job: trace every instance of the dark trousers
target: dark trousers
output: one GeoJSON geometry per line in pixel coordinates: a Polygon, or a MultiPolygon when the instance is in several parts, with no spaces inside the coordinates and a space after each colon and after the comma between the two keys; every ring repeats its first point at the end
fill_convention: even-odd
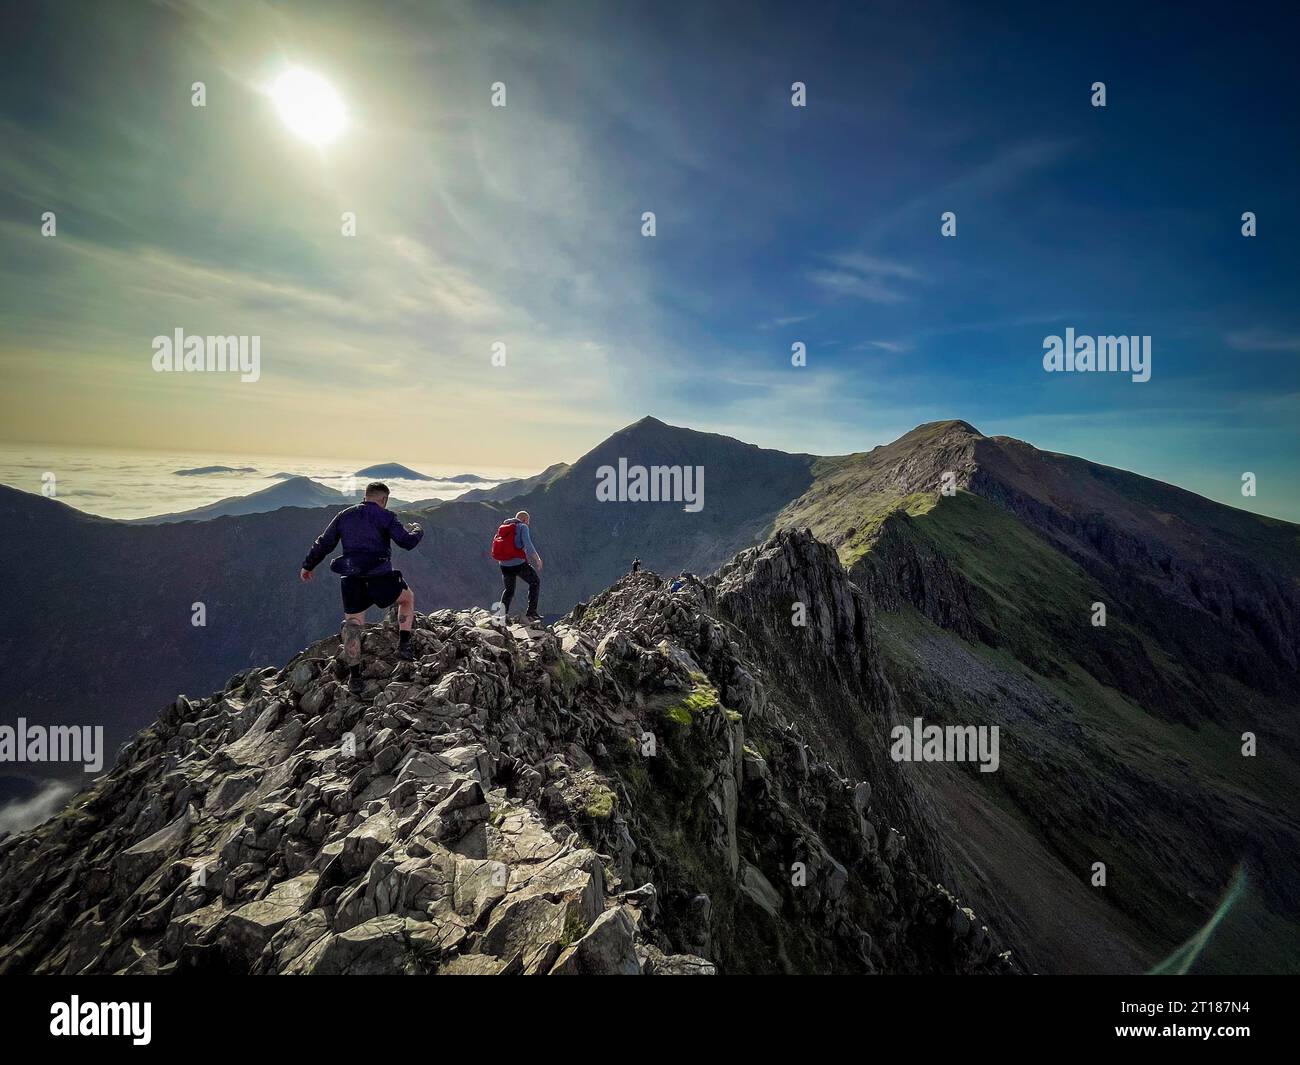
{"type": "Polygon", "coordinates": [[[515,592],[517,578],[522,577],[529,587],[528,614],[537,614],[540,589],[540,577],[528,562],[511,566],[501,565],[503,584],[502,602],[507,613],[515,592]]]}

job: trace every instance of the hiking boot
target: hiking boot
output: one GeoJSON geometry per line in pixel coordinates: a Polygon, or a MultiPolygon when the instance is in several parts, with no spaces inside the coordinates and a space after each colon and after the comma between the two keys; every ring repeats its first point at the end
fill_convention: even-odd
{"type": "Polygon", "coordinates": [[[542,619],[540,615],[533,613],[525,614],[525,621],[531,625],[539,625],[542,623],[542,619]]]}
{"type": "Polygon", "coordinates": [[[354,675],[349,678],[348,685],[349,691],[355,696],[360,696],[364,693],[365,683],[360,675],[354,675]]]}
{"type": "Polygon", "coordinates": [[[416,656],[412,644],[408,642],[405,646],[400,647],[397,653],[397,660],[405,662],[414,662],[416,656]]]}

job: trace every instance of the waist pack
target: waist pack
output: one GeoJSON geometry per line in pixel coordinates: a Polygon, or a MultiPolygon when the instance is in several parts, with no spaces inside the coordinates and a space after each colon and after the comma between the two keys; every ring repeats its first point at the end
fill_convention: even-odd
{"type": "Polygon", "coordinates": [[[345,577],[353,577],[366,576],[387,561],[389,556],[372,554],[343,554],[331,561],[329,569],[338,575],[345,577]]]}

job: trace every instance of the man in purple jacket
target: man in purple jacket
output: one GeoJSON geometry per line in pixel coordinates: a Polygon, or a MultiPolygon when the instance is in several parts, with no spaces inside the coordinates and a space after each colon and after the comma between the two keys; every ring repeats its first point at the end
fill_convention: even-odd
{"type": "Polygon", "coordinates": [[[342,635],[343,658],[349,669],[349,687],[356,694],[364,687],[360,676],[361,632],[367,610],[372,604],[384,610],[397,603],[399,623],[399,658],[407,662],[415,659],[410,640],[414,617],[414,596],[399,572],[391,568],[391,541],[406,550],[412,550],[422,539],[423,529],[415,522],[408,531],[388,508],[389,490],[382,482],[371,482],[366,488],[365,501],[339,512],[315,541],[302,563],[300,578],[305,582],[314,579],[313,569],[342,541],[343,551],[331,564],[330,569],[340,575],[344,615],[342,635]]]}

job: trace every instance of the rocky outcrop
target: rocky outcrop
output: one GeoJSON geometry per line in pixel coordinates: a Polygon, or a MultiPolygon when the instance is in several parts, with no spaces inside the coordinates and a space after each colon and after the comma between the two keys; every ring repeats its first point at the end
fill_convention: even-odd
{"type": "Polygon", "coordinates": [[[941,887],[877,804],[895,785],[842,775],[795,722],[783,684],[767,682],[754,651],[778,637],[763,615],[764,590],[804,574],[816,612],[804,638],[820,645],[809,666],[842,669],[859,692],[874,668],[854,589],[827,582],[830,569],[805,563],[822,548],[806,534],[786,534],[707,581],[642,573],[625,578],[549,631],[501,624],[483,611],[441,612],[417,618],[415,664],[397,663],[395,632],[379,625],[366,630],[366,691],[355,697],[335,676],[336,637],[312,645],[285,666],[241,673],[207,698],[179,698],[124,750],[116,766],[45,826],[0,843],[0,971],[50,973],[712,974],[749,971],[1002,972],[1013,966],[987,929],[941,887]]]}
{"type": "Polygon", "coordinates": [[[977,640],[996,645],[998,633],[984,621],[975,605],[977,594],[963,575],[942,553],[913,533],[911,520],[906,514],[894,513],[883,519],[872,549],[855,562],[851,569],[851,577],[866,593],[877,608],[896,612],[906,604],[913,606],[937,624],[969,640],[977,640]]]}
{"type": "Polygon", "coordinates": [[[650,574],[625,579],[576,614],[583,631],[602,636],[597,662],[621,683],[633,681],[647,709],[664,721],[654,733],[660,754],[620,774],[628,795],[626,820],[653,860],[633,876],[652,879],[674,903],[669,918],[680,941],[700,943],[700,924],[712,928],[716,955],[727,970],[862,971],[967,971],[1008,968],[981,924],[972,954],[945,939],[954,900],[933,886],[943,869],[931,851],[910,841],[934,813],[908,807],[922,800],[885,752],[898,709],[878,664],[869,605],[828,548],[804,530],[791,530],[739,555],[705,582],[689,576],[667,583],[650,574]]]}

